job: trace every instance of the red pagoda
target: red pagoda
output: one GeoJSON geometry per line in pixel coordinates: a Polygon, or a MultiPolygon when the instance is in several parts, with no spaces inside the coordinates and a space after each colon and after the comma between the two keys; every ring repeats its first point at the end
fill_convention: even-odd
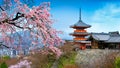
{"type": "Polygon", "coordinates": [[[74,37],[74,39],[73,40],[75,44],[79,45],[80,49],[84,50],[85,48],[86,50],[86,45],[91,43],[90,42],[89,40],[88,42],[86,38],[84,38],[88,35],[90,34],[88,33],[87,33],[86,29],[91,27],[92,26],[85,23],[81,20],[81,10],[80,8],[79,17],[79,21],[75,24],[69,27],[74,29],[74,32],[69,35],[75,36],[74,37]]]}

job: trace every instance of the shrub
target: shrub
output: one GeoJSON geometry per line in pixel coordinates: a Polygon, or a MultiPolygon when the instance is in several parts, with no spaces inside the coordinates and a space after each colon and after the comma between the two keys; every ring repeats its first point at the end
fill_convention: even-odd
{"type": "Polygon", "coordinates": [[[76,53],[75,52],[71,52],[71,54],[67,53],[63,55],[58,59],[58,64],[59,62],[58,68],[65,68],[63,67],[68,68],[70,64],[70,66],[75,66],[76,65],[75,62],[76,53]],[[66,65],[67,65],[67,66],[66,67],[66,65]]]}
{"type": "Polygon", "coordinates": [[[64,53],[58,60],[58,68],[78,68],[76,64],[75,63],[75,58],[77,54],[74,50],[73,52],[73,45],[72,47],[73,43],[67,42],[68,43],[64,43],[66,44],[60,48],[64,53]]]}
{"type": "Polygon", "coordinates": [[[0,68],[8,68],[7,64],[4,62],[2,64],[1,62],[0,68]]]}
{"type": "Polygon", "coordinates": [[[115,62],[115,66],[116,68],[120,68],[120,57],[119,57],[117,58],[116,58],[115,62]]]}
{"type": "Polygon", "coordinates": [[[35,54],[30,56],[28,60],[32,62],[32,66],[31,64],[32,67],[30,68],[51,68],[52,65],[56,59],[54,58],[57,56],[50,54],[43,54],[37,53],[35,54]]]}
{"type": "Polygon", "coordinates": [[[10,56],[6,56],[8,55],[1,57],[5,60],[11,59],[10,58],[10,56]]]}

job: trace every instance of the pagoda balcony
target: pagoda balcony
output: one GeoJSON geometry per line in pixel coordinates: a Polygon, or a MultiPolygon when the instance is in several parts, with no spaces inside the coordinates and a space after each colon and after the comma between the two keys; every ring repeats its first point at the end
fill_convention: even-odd
{"type": "Polygon", "coordinates": [[[75,33],[70,33],[70,35],[77,36],[85,36],[90,34],[86,32],[73,32],[75,33]]]}
{"type": "Polygon", "coordinates": [[[91,41],[79,40],[74,40],[74,42],[79,43],[83,43],[90,44],[91,42],[91,41]]]}
{"type": "Polygon", "coordinates": [[[80,28],[81,29],[85,29],[90,27],[78,26],[70,26],[70,28],[79,29],[80,28]]]}

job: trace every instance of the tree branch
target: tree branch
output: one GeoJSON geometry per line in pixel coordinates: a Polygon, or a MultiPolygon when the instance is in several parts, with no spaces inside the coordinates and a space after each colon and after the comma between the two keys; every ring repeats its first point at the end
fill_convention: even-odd
{"type": "Polygon", "coordinates": [[[1,7],[0,5],[0,9],[3,11],[6,11],[1,7]]]}
{"type": "Polygon", "coordinates": [[[23,29],[24,28],[15,24],[17,23],[8,23],[16,27],[23,29]]]}
{"type": "Polygon", "coordinates": [[[17,16],[10,21],[14,21],[22,17],[24,17],[24,14],[23,14],[19,12],[15,15],[17,16]]]}
{"type": "MultiPolygon", "coordinates": [[[[15,17],[16,18],[11,19],[13,20],[6,19],[0,22],[0,24],[3,23],[7,23],[17,27],[23,29],[23,27],[16,25],[16,23],[14,21],[19,19],[20,18],[24,17],[24,14],[23,14],[19,12],[18,12],[15,17]],[[11,22],[12,22],[12,23],[11,24],[11,22]]],[[[1,10],[5,11],[4,10],[4,8],[3,10],[1,6],[0,5],[1,10]]]]}
{"type": "Polygon", "coordinates": [[[0,42],[0,47],[3,46],[7,48],[11,48],[7,46],[2,43],[4,42],[0,42]]]}

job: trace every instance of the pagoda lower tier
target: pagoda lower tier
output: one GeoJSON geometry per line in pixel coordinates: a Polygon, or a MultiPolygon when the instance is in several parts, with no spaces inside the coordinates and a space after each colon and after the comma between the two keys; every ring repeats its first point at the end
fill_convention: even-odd
{"type": "Polygon", "coordinates": [[[87,46],[91,46],[91,41],[81,40],[74,40],[74,44],[78,45],[81,50],[87,49],[86,48],[87,46]]]}
{"type": "Polygon", "coordinates": [[[89,35],[89,33],[87,33],[87,31],[85,29],[75,29],[73,33],[69,34],[75,37],[73,39],[75,44],[79,45],[80,49],[84,50],[85,48],[86,50],[86,45],[90,44],[92,42],[88,41],[85,40],[88,40],[84,37],[89,35]]]}

